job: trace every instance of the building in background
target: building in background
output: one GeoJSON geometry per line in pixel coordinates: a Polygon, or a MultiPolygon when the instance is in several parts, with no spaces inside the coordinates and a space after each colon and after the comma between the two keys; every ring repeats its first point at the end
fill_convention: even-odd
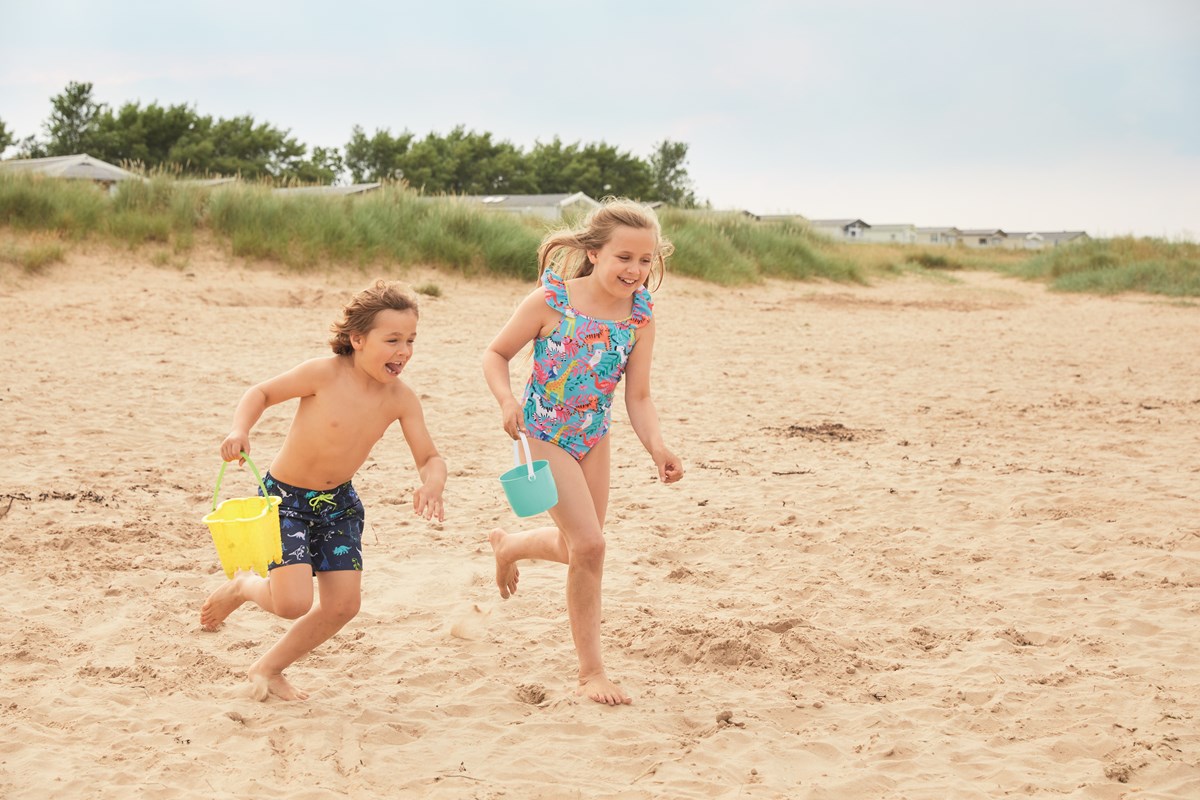
{"type": "Polygon", "coordinates": [[[582,192],[567,194],[511,195],[463,195],[459,196],[447,195],[445,199],[453,200],[486,210],[535,216],[550,220],[559,220],[580,216],[600,206],[599,202],[582,192]]]}
{"type": "Polygon", "coordinates": [[[11,172],[24,172],[66,179],[89,180],[110,188],[118,182],[128,180],[146,180],[141,176],[86,154],[70,155],[28,159],[14,159],[0,162],[0,170],[11,172]]]}

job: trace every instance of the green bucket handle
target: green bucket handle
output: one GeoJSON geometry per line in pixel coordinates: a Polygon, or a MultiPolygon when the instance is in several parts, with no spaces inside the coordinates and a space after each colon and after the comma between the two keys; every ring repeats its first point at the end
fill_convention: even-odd
{"type": "MultiPolygon", "coordinates": [[[[263,497],[269,497],[267,490],[260,474],[253,462],[245,451],[241,451],[240,456],[251,468],[263,492],[263,497]]],[[[213,498],[212,508],[215,512],[217,505],[217,499],[225,470],[229,462],[222,461],[215,487],[213,498]]]]}

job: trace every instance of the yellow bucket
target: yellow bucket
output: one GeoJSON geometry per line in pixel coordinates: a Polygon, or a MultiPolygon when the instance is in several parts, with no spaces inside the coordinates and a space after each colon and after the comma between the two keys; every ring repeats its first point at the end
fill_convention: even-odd
{"type": "Polygon", "coordinates": [[[263,492],[263,496],[228,499],[217,505],[217,499],[227,462],[222,463],[218,476],[213,498],[213,511],[202,518],[210,531],[220,560],[227,578],[232,578],[237,570],[252,569],[264,578],[268,575],[268,563],[282,561],[282,551],[278,508],[282,498],[269,495],[256,467],[244,452],[240,454],[250,466],[263,492]]]}

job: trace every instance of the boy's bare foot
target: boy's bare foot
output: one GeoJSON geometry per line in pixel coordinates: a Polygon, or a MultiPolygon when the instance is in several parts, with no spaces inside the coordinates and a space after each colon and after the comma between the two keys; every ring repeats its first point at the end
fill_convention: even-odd
{"type": "Polygon", "coordinates": [[[202,606],[201,613],[201,627],[207,631],[215,631],[226,618],[244,602],[246,598],[242,591],[245,575],[237,572],[233,578],[227,581],[209,595],[202,606]]]}
{"type": "Polygon", "coordinates": [[[247,673],[251,683],[252,697],[261,702],[267,700],[270,695],[274,695],[285,701],[304,700],[308,699],[307,693],[292,686],[282,673],[271,674],[263,671],[256,664],[249,669],[247,673]]]}
{"type": "Polygon", "coordinates": [[[585,696],[596,702],[611,705],[632,704],[632,699],[603,673],[587,678],[580,677],[580,684],[576,691],[578,695],[585,696]]]}
{"type": "Polygon", "coordinates": [[[519,572],[515,561],[503,559],[501,555],[504,541],[507,535],[502,529],[496,528],[489,533],[489,541],[494,551],[496,563],[496,583],[499,589],[501,597],[506,599],[516,592],[519,579],[519,572]]]}

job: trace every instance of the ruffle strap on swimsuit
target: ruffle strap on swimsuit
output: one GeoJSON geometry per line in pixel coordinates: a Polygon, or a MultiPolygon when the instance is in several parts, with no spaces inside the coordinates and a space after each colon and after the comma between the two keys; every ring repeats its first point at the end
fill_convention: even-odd
{"type": "MultiPolygon", "coordinates": [[[[571,305],[565,281],[549,268],[542,273],[542,284],[544,288],[546,301],[550,307],[570,318],[581,316],[571,305]]],[[[631,314],[628,319],[612,321],[617,324],[641,327],[651,320],[653,309],[652,295],[646,287],[642,286],[634,293],[631,314]]]]}

